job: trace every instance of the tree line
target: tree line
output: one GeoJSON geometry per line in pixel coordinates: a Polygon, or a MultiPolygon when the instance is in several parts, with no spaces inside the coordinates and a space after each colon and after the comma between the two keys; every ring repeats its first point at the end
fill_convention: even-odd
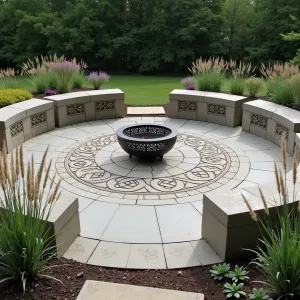
{"type": "Polygon", "coordinates": [[[292,60],[300,47],[300,39],[282,36],[291,33],[297,36],[300,31],[300,0],[67,0],[0,0],[0,68],[19,65],[29,58],[33,58],[42,54],[62,54],[86,61],[90,69],[100,69],[118,72],[132,72],[149,73],[186,71],[186,67],[194,60],[200,57],[218,56],[251,62],[255,64],[292,60]]]}

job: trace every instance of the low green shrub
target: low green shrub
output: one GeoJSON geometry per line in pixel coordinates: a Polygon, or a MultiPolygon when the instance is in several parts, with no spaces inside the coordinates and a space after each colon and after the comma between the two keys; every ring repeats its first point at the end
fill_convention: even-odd
{"type": "Polygon", "coordinates": [[[49,174],[51,166],[51,161],[48,166],[45,165],[48,149],[44,153],[40,167],[35,171],[34,158],[27,166],[27,173],[25,170],[22,147],[12,152],[11,162],[8,162],[5,145],[4,145],[0,161],[0,185],[3,191],[3,196],[0,200],[0,204],[3,209],[0,210],[0,284],[7,281],[14,280],[20,282],[24,291],[31,280],[37,277],[51,278],[60,281],[50,276],[42,274],[46,268],[46,264],[55,257],[54,246],[51,246],[54,238],[49,232],[50,228],[47,228],[47,222],[56,201],[59,196],[59,183],[54,185],[54,179],[49,181],[49,174]],[[48,183],[50,186],[50,193],[44,191],[48,183]]]}
{"type": "Polygon", "coordinates": [[[220,92],[224,79],[223,75],[217,72],[211,71],[206,71],[208,72],[203,72],[199,73],[196,77],[196,84],[197,90],[203,91],[220,92]]]}
{"type": "Polygon", "coordinates": [[[253,262],[266,276],[266,284],[270,293],[278,299],[299,299],[300,295],[300,206],[294,201],[298,201],[296,185],[297,181],[298,154],[296,150],[293,159],[292,181],[294,188],[288,189],[293,191],[291,195],[288,195],[287,180],[285,175],[287,171],[287,148],[285,135],[282,136],[282,155],[281,159],[283,163],[282,169],[275,164],[275,175],[278,194],[275,201],[282,206],[274,209],[275,216],[270,214],[269,206],[263,192],[259,189],[264,210],[264,213],[259,215],[253,210],[247,198],[243,196],[245,202],[250,212],[251,217],[257,224],[261,234],[257,250],[254,251],[256,258],[253,262]]]}
{"type": "Polygon", "coordinates": [[[245,90],[245,80],[243,78],[239,77],[234,77],[236,78],[231,78],[229,82],[230,86],[230,90],[231,94],[238,95],[243,95],[245,90]]]}
{"type": "Polygon", "coordinates": [[[76,89],[82,88],[86,79],[86,77],[84,73],[83,72],[79,72],[74,76],[73,83],[73,88],[78,88],[76,89]]]}
{"type": "Polygon", "coordinates": [[[284,80],[279,80],[281,81],[276,81],[276,86],[275,83],[272,87],[272,91],[271,96],[272,101],[278,104],[287,105],[294,103],[295,99],[295,96],[294,91],[291,85],[288,81],[284,80]]]}
{"type": "Polygon", "coordinates": [[[253,77],[251,78],[250,78],[245,81],[246,89],[250,96],[252,97],[256,97],[260,90],[262,89],[263,83],[262,79],[253,77]]]}
{"type": "Polygon", "coordinates": [[[32,94],[29,91],[21,89],[4,89],[0,90],[0,108],[16,103],[33,98],[32,94]]]}

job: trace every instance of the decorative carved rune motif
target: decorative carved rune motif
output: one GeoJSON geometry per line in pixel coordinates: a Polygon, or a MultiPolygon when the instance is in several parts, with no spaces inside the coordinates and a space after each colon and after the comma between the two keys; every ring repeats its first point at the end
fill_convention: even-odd
{"type": "Polygon", "coordinates": [[[178,104],[178,109],[179,113],[181,111],[185,111],[196,112],[197,110],[197,102],[195,101],[179,101],[178,104]]]}
{"type": "Polygon", "coordinates": [[[85,105],[82,103],[77,104],[67,105],[67,116],[72,116],[80,114],[84,114],[85,112],[85,105]]]}
{"type": "Polygon", "coordinates": [[[24,131],[23,129],[23,125],[22,121],[22,120],[15,123],[10,126],[11,137],[14,137],[20,134],[24,131]]]}
{"type": "Polygon", "coordinates": [[[208,103],[208,113],[210,114],[214,114],[222,116],[225,116],[226,112],[226,107],[223,105],[208,103]]]}
{"type": "Polygon", "coordinates": [[[100,101],[96,102],[96,111],[102,111],[111,110],[115,110],[115,101],[113,100],[109,100],[107,101],[100,101]]]}
{"type": "Polygon", "coordinates": [[[42,123],[46,123],[47,121],[47,112],[45,111],[43,112],[41,112],[31,116],[30,119],[31,117],[31,126],[32,128],[42,123]]]}
{"type": "MultiPolygon", "coordinates": [[[[158,195],[196,190],[200,188],[208,186],[223,177],[228,171],[231,165],[231,156],[234,152],[228,152],[224,149],[229,146],[223,146],[210,140],[185,134],[178,135],[177,141],[181,146],[173,153],[174,157],[171,155],[169,163],[167,159],[161,163],[163,168],[170,167],[175,164],[180,164],[185,157],[185,151],[194,154],[194,158],[195,164],[189,163],[185,164],[181,172],[173,176],[170,170],[169,175],[161,177],[152,176],[151,170],[149,176],[144,177],[142,176],[137,177],[124,174],[130,174],[130,170],[121,168],[121,173],[118,173],[120,169],[119,165],[126,163],[127,156],[120,151],[120,147],[115,134],[97,137],[79,144],[67,156],[65,160],[65,167],[70,176],[83,184],[92,188],[113,193],[127,193],[137,195],[145,195],[154,194],[158,195]],[[114,160],[115,154],[118,159],[122,155],[122,159],[114,160]],[[104,152],[106,156],[103,157],[104,152]]],[[[160,147],[160,143],[156,143],[154,147],[160,147]]],[[[131,147],[137,147],[133,142],[131,147]]],[[[145,148],[149,146],[146,142],[145,148]]]]}
{"type": "Polygon", "coordinates": [[[262,128],[267,129],[267,119],[268,121],[267,117],[257,114],[253,114],[255,113],[251,114],[250,123],[251,124],[253,124],[262,128]]]}
{"type": "Polygon", "coordinates": [[[279,123],[276,123],[276,129],[275,133],[280,136],[282,136],[282,135],[284,132],[287,140],[289,136],[289,129],[279,123]]]}

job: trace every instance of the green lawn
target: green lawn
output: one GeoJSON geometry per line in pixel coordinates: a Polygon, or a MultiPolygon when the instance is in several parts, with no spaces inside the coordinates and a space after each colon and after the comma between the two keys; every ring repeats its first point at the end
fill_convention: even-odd
{"type": "MultiPolygon", "coordinates": [[[[180,81],[180,77],[171,77],[151,76],[115,75],[111,77],[111,81],[103,87],[107,89],[108,88],[119,88],[125,92],[125,103],[129,105],[163,105],[169,103],[169,94],[172,90],[177,88],[181,89],[180,81]]],[[[31,82],[28,78],[21,77],[17,78],[18,87],[32,91],[34,88],[31,82]]],[[[229,83],[228,81],[225,81],[221,90],[228,93],[230,92],[229,83]]],[[[84,87],[93,87],[89,81],[85,81],[84,87]]],[[[265,96],[265,88],[263,88],[258,96],[265,96]]]]}

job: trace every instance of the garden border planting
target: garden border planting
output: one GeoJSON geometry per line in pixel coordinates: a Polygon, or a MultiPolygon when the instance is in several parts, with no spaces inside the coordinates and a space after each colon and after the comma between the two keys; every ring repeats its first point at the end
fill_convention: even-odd
{"type": "Polygon", "coordinates": [[[170,102],[167,108],[166,113],[169,118],[174,118],[203,121],[231,127],[239,126],[242,121],[242,104],[250,100],[246,97],[233,95],[229,94],[209,92],[186,90],[181,90],[175,89],[169,94],[170,102]]]}

